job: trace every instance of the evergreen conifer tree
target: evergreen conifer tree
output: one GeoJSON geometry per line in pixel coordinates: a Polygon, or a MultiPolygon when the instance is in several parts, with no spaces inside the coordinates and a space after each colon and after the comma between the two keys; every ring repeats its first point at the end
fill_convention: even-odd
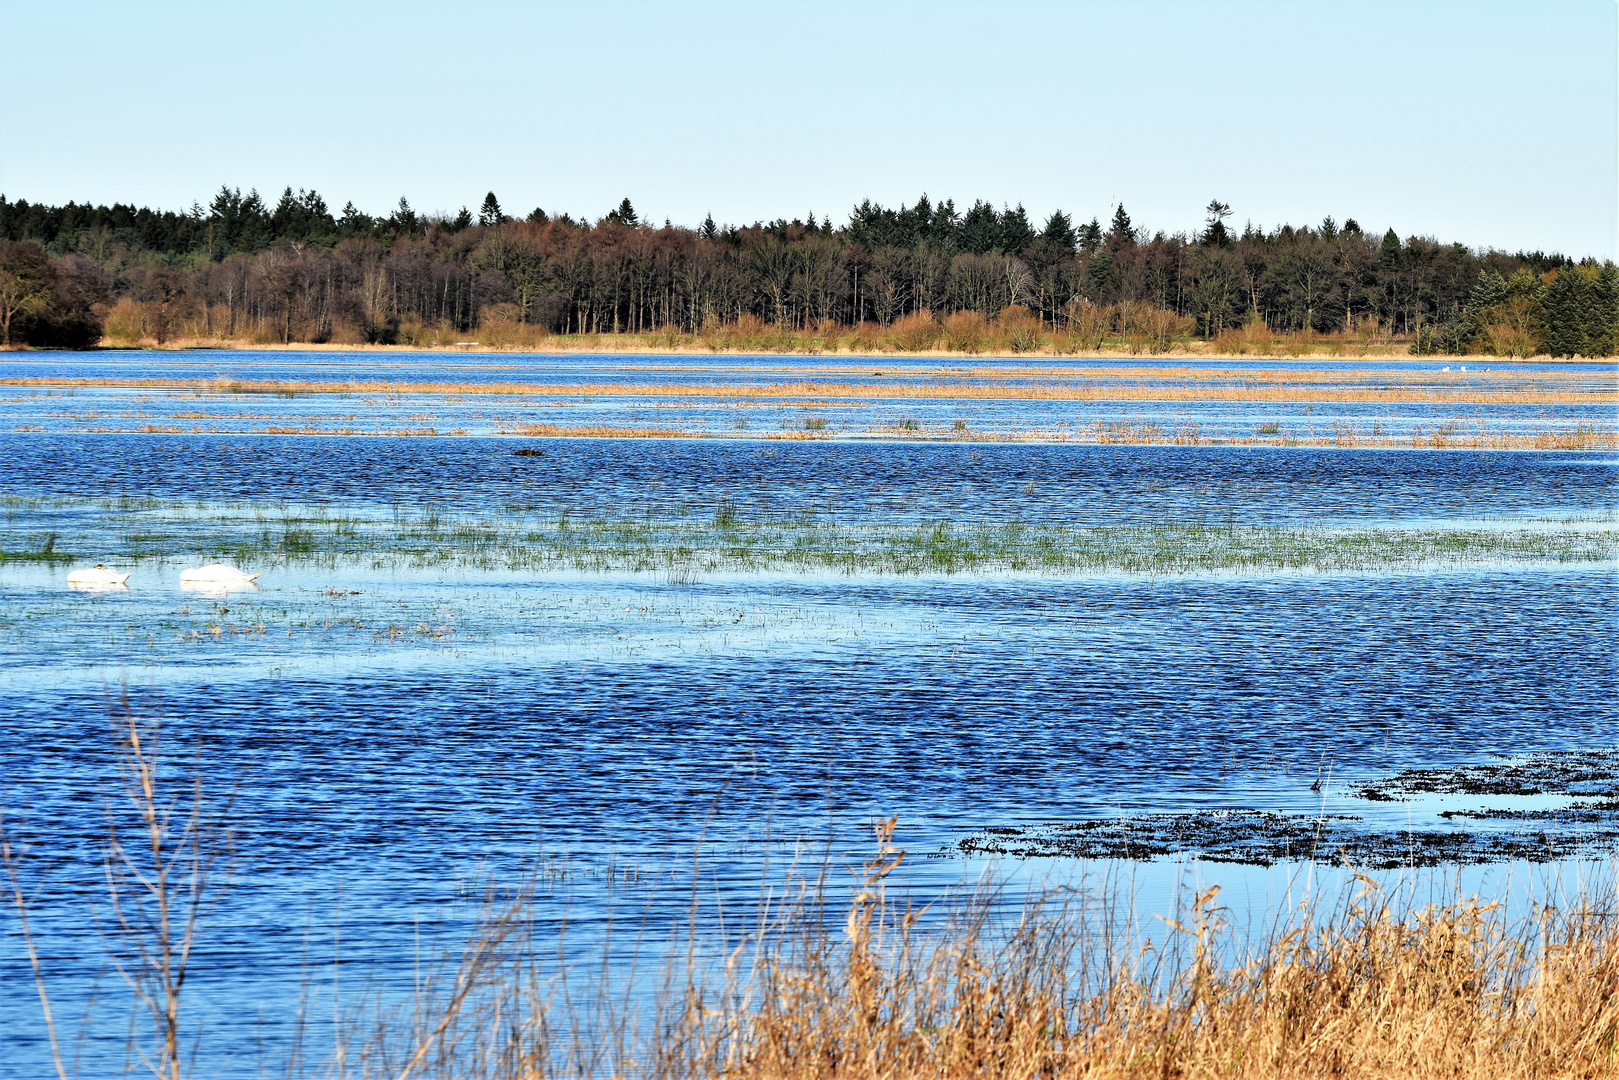
{"type": "Polygon", "coordinates": [[[1121,202],[1116,209],[1111,221],[1107,239],[1115,244],[1132,245],[1136,243],[1136,238],[1131,219],[1121,202]]]}
{"type": "Polygon", "coordinates": [[[1103,239],[1103,233],[1098,220],[1094,216],[1091,221],[1078,229],[1078,239],[1080,247],[1084,250],[1089,251],[1101,246],[1103,239]]]}
{"type": "Polygon", "coordinates": [[[410,206],[406,198],[401,197],[397,208],[391,219],[391,223],[396,230],[407,234],[417,231],[419,223],[417,214],[410,206]]]}
{"type": "Polygon", "coordinates": [[[958,246],[964,251],[975,254],[985,254],[1000,247],[1000,226],[999,217],[991,205],[978,199],[962,218],[958,233],[958,246]]]}
{"type": "Polygon", "coordinates": [[[706,240],[714,240],[718,232],[717,226],[710,211],[705,217],[699,231],[702,238],[706,240]]]}
{"type": "Polygon", "coordinates": [[[1230,206],[1217,199],[1212,199],[1206,208],[1206,224],[1199,241],[1207,246],[1226,247],[1231,243],[1231,238],[1225,224],[1225,219],[1233,214],[1230,206]]]}
{"type": "Polygon", "coordinates": [[[1398,267],[1402,250],[1402,245],[1397,233],[1390,227],[1386,232],[1381,243],[1379,260],[1384,267],[1390,269],[1398,267]]]}
{"type": "Polygon", "coordinates": [[[493,227],[504,223],[507,219],[494,193],[490,191],[486,195],[481,206],[478,217],[478,225],[485,227],[493,227]]]}
{"type": "Polygon", "coordinates": [[[1003,209],[999,219],[999,242],[996,249],[1009,254],[1021,253],[1035,237],[1035,231],[1029,222],[1023,205],[1019,203],[1014,209],[1003,209]]]}
{"type": "Polygon", "coordinates": [[[1607,262],[1594,280],[1592,286],[1595,314],[1593,333],[1590,343],[1592,356],[1613,356],[1619,353],[1619,266],[1612,262],[1607,262]]]}
{"type": "Polygon", "coordinates": [[[1066,252],[1072,252],[1078,242],[1078,236],[1068,215],[1057,209],[1049,216],[1041,234],[1044,239],[1066,252]]]}
{"type": "Polygon", "coordinates": [[[1547,351],[1554,356],[1593,355],[1592,348],[1601,349],[1606,320],[1599,310],[1592,280],[1580,267],[1565,267],[1556,274],[1540,298],[1543,330],[1547,351]]]}

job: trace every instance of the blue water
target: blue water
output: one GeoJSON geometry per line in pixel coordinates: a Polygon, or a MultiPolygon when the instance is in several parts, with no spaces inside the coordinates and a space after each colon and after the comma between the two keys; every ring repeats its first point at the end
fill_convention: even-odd
{"type": "Polygon", "coordinates": [[[22,434],[6,438],[6,457],[13,466],[3,493],[97,497],[228,498],[419,507],[429,504],[470,513],[510,506],[593,515],[670,514],[732,500],[744,514],[819,514],[877,521],[1010,521],[1103,524],[1196,520],[1220,523],[1359,522],[1606,512],[1619,499],[1619,473],[1613,453],[1433,451],[1409,452],[1266,448],[1003,445],[760,443],[742,440],[527,440],[544,448],[544,457],[514,457],[512,440],[468,438],[338,438],[22,434]]]}
{"type": "Polygon", "coordinates": [[[1614,364],[1492,362],[1485,371],[1427,361],[1189,360],[1158,369],[1124,358],[1032,360],[994,358],[649,356],[196,351],[183,353],[16,354],[0,361],[0,379],[92,379],[108,385],[0,387],[0,428],[49,432],[135,432],[245,434],[521,434],[528,426],[644,428],[708,437],[870,439],[1010,440],[1056,442],[1323,442],[1338,446],[1431,444],[1436,435],[1452,445],[1539,445],[1535,439],[1595,432],[1611,441],[1616,425],[1614,364]],[[244,394],[230,389],[231,381],[280,380],[334,382],[352,379],[379,383],[510,384],[543,388],[547,392],[458,395],[403,393],[244,394]],[[982,386],[1060,388],[1081,385],[1118,393],[1087,400],[907,396],[904,388],[982,386]],[[1137,400],[1132,392],[1250,385],[1246,372],[1272,380],[1266,400],[1137,400]],[[1438,393],[1427,402],[1314,400],[1324,392],[1391,389],[1438,393]],[[669,387],[767,387],[791,384],[790,397],[705,397],[670,391],[669,387]],[[815,391],[820,383],[884,388],[882,395],[822,397],[815,391]],[[1584,400],[1543,403],[1514,401],[1511,391],[1583,393],[1584,400]],[[135,386],[140,379],[201,380],[193,388],[135,386]],[[1289,372],[1326,381],[1286,381],[1289,372]],[[1488,390],[1488,400],[1455,399],[1488,390]]]}
{"type": "MultiPolygon", "coordinates": [[[[857,859],[866,822],[897,814],[902,844],[920,856],[903,879],[923,896],[982,868],[950,854],[975,829],[1231,807],[1359,815],[1370,829],[1453,828],[1429,806],[1366,803],[1353,786],[1399,771],[1616,745],[1619,720],[1615,564],[1212,578],[734,574],[678,583],[655,575],[434,569],[370,560],[277,564],[252,592],[215,596],[180,591],[177,563],[142,562],[127,593],[68,593],[63,566],[0,562],[0,704],[13,736],[0,744],[0,800],[11,835],[32,842],[23,877],[37,892],[35,931],[56,997],[86,1076],[125,1070],[128,1004],[88,904],[105,894],[98,854],[119,781],[108,732],[124,689],[137,716],[158,720],[177,776],[199,775],[214,804],[229,800],[235,857],[229,887],[204,925],[188,1016],[202,1022],[201,1072],[245,1075],[286,1059],[301,995],[330,1014],[334,952],[347,987],[406,988],[420,957],[464,934],[479,881],[517,882],[541,868],[541,937],[567,919],[585,943],[611,912],[676,923],[690,907],[694,857],[706,902],[746,909],[779,860],[833,850],[837,868],[857,859]]],[[[312,504],[375,517],[401,509],[491,518],[507,513],[679,519],[730,502],[744,518],[807,514],[845,522],[1404,524],[1614,516],[1619,464],[1603,453],[663,440],[525,440],[545,456],[513,457],[511,439],[61,432],[0,434],[0,549],[36,550],[44,534],[109,537],[180,520],[171,509],[116,502],[122,495],[276,508],[312,504]]],[[[15,919],[0,923],[0,1076],[51,1070],[15,919]]],[[[1229,872],[1262,900],[1275,879],[1229,872]]],[[[1012,874],[1065,873],[1049,860],[1012,874]]]]}

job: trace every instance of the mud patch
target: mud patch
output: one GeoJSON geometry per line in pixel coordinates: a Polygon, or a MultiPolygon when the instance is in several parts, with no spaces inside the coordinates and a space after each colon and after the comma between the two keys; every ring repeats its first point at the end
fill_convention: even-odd
{"type": "Polygon", "coordinates": [[[1243,808],[1066,822],[1023,828],[986,828],[955,843],[959,854],[1141,860],[1190,855],[1209,861],[1266,866],[1285,861],[1326,858],[1379,869],[1517,860],[1536,862],[1607,856],[1619,849],[1619,751],[1599,750],[1536,755],[1498,763],[1405,771],[1353,790],[1353,797],[1374,804],[1419,802],[1458,796],[1481,796],[1483,805],[1428,810],[1429,826],[1400,827],[1351,815],[1287,814],[1243,808]],[[1554,805],[1527,807],[1489,806],[1490,798],[1534,798],[1554,805]]]}
{"type": "Polygon", "coordinates": [[[1558,795],[1619,801],[1619,750],[1598,750],[1536,755],[1497,764],[1472,765],[1441,769],[1408,770],[1355,791],[1358,797],[1379,802],[1406,801],[1419,795],[1442,794],[1525,796],[1558,795]]]}
{"type": "Polygon", "coordinates": [[[1597,826],[1573,831],[1566,827],[1577,822],[1528,820],[1547,827],[1472,831],[1454,829],[1374,831],[1355,818],[1292,816],[1247,809],[1076,822],[1032,827],[986,829],[960,840],[955,847],[960,854],[1141,860],[1188,855],[1213,862],[1268,866],[1281,862],[1324,858],[1378,869],[1516,860],[1539,862],[1600,855],[1619,847],[1619,824],[1611,814],[1597,826]]]}

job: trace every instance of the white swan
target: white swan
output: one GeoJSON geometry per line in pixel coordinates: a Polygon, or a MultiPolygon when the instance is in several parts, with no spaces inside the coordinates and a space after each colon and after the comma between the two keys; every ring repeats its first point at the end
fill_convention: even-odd
{"type": "Polygon", "coordinates": [[[220,589],[238,588],[250,585],[261,575],[258,573],[248,574],[236,568],[219,563],[186,569],[180,573],[180,582],[183,587],[190,585],[205,588],[220,589]]]}
{"type": "Polygon", "coordinates": [[[103,564],[98,564],[92,568],[81,568],[68,573],[67,583],[70,587],[83,588],[112,588],[123,587],[133,571],[119,572],[108,568],[103,564]]]}

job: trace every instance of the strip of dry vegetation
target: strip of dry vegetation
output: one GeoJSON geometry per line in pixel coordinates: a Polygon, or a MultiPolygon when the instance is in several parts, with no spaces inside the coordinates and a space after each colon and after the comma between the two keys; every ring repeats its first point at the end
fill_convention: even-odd
{"type": "MultiPolygon", "coordinates": [[[[1433,363],[1438,357],[1412,355],[1407,339],[1362,342],[1338,335],[1276,333],[1260,344],[1238,335],[1181,341],[1160,349],[1111,337],[1095,347],[1076,347],[1059,334],[1043,334],[1034,348],[1017,350],[992,342],[974,349],[955,347],[942,335],[926,346],[902,347],[876,330],[854,328],[836,335],[804,330],[782,330],[762,339],[716,338],[686,333],[552,334],[536,332],[505,340],[498,335],[478,334],[476,341],[466,341],[466,334],[424,335],[407,344],[392,345],[203,337],[103,339],[100,348],[189,351],[203,349],[267,351],[414,352],[655,355],[709,355],[729,352],[740,355],[879,356],[901,354],[948,357],[1077,357],[1163,359],[1234,357],[1316,360],[1355,359],[1433,363]]],[[[1503,354],[1472,352],[1441,357],[1444,363],[1481,363],[1552,358],[1544,354],[1503,354]]],[[[1604,358],[1562,357],[1563,362],[1604,358]]]]}
{"type": "MultiPolygon", "coordinates": [[[[1212,338],[1193,337],[1193,321],[1149,306],[1124,304],[1078,311],[1054,325],[1013,304],[990,320],[970,309],[938,317],[927,311],[902,316],[887,324],[868,321],[853,325],[827,321],[808,326],[782,326],[746,314],[734,322],[715,322],[694,332],[669,326],[653,332],[553,333],[541,326],[497,319],[471,331],[416,325],[393,345],[366,344],[362,338],[317,342],[284,339],[273,332],[244,337],[178,334],[159,338],[132,328],[140,319],[116,310],[102,348],[406,350],[438,349],[460,352],[603,353],[843,355],[1128,356],[1167,358],[1237,356],[1289,359],[1377,358],[1410,360],[1417,354],[1433,360],[1432,350],[1413,349],[1414,335],[1392,335],[1384,324],[1365,319],[1352,332],[1275,331],[1260,323],[1224,330],[1212,338]]],[[[1485,348],[1444,355],[1447,362],[1530,358],[1538,353],[1532,335],[1505,347],[1482,335],[1475,343],[1485,348]]]]}
{"type": "MultiPolygon", "coordinates": [[[[963,426],[947,428],[905,420],[854,427],[768,430],[753,436],[742,430],[614,425],[511,424],[497,426],[496,434],[547,438],[660,439],[759,438],[776,441],[826,441],[849,436],[920,441],[983,444],[1057,443],[1079,445],[1196,446],[1427,450],[1607,450],[1619,448],[1619,428],[1599,428],[1589,424],[1515,432],[1493,431],[1481,423],[1466,431],[1456,422],[1417,427],[1405,436],[1378,434],[1339,423],[1331,434],[1284,432],[1277,424],[1274,431],[1247,435],[1205,433],[1196,423],[1162,424],[1144,421],[1096,421],[1081,428],[1028,426],[1014,430],[980,431],[963,426]]],[[[466,428],[442,430],[431,427],[380,427],[376,428],[269,425],[261,429],[244,429],[228,422],[210,427],[192,424],[190,434],[256,434],[317,437],[461,437],[470,434],[466,428]]],[[[180,426],[144,424],[128,428],[93,425],[71,429],[83,434],[182,434],[180,426]]],[[[47,433],[45,426],[14,425],[15,433],[47,433]]]]}
{"type": "Polygon", "coordinates": [[[985,385],[975,382],[927,382],[894,380],[878,383],[795,380],[791,382],[743,384],[659,383],[599,383],[553,384],[508,382],[446,382],[363,380],[322,381],[296,380],[111,379],[31,377],[0,380],[0,385],[48,388],[127,388],[222,394],[319,395],[403,395],[543,397],[553,398],[624,397],[707,399],[856,399],[1116,401],[1187,402],[1210,401],[1261,401],[1314,403],[1465,404],[1586,404],[1619,403],[1619,384],[1569,389],[1463,386],[1452,388],[1384,385],[1342,389],[1321,387],[1308,380],[1292,380],[1267,372],[1225,377],[1242,380],[1243,385],[1213,385],[1197,376],[1191,385],[1118,385],[1118,377],[1096,371],[1072,375],[1073,381],[1031,385],[985,385]]]}
{"type": "Polygon", "coordinates": [[[391,1075],[502,1078],[642,1076],[672,1080],[882,1080],[905,1077],[1267,1080],[1425,1078],[1452,1080],[1588,1080],[1619,1075],[1619,924],[1609,874],[1601,887],[1571,898],[1548,889],[1529,917],[1508,918],[1503,904],[1450,889],[1435,903],[1356,872],[1340,900],[1274,909],[1259,930],[1234,930],[1215,887],[1200,892],[1157,934],[1144,934],[1115,894],[1081,899],[1062,889],[1033,897],[1011,916],[992,890],[957,890],[932,910],[890,896],[888,882],[906,855],[892,843],[896,821],[878,825],[879,842],[839,920],[826,875],[752,914],[740,936],[694,918],[688,943],[671,942],[659,970],[651,1024],[601,972],[571,979],[546,961],[523,898],[490,916],[457,963],[403,1008],[353,1024],[370,1036],[365,1049],[391,1075]],[[718,949],[724,964],[704,963],[718,949]]]}
{"type": "Polygon", "coordinates": [[[671,1022],[633,1063],[654,1075],[701,1077],[1101,1077],[1360,1078],[1404,1076],[1469,1078],[1610,1077],[1619,1066],[1619,918],[1606,895],[1541,909],[1533,920],[1511,926],[1498,903],[1458,896],[1436,905],[1403,904],[1363,874],[1338,908],[1276,911],[1274,929],[1251,936],[1229,931],[1214,888],[1196,895],[1185,918],[1169,922],[1169,942],[1131,952],[1130,937],[1098,911],[1053,895],[1033,901],[1011,925],[997,922],[990,904],[969,902],[941,926],[924,931],[921,911],[888,898],[884,881],[901,862],[892,819],[878,827],[880,846],[838,930],[817,916],[816,897],[760,936],[750,957],[739,948],[720,987],[687,990],[671,1022]]]}

